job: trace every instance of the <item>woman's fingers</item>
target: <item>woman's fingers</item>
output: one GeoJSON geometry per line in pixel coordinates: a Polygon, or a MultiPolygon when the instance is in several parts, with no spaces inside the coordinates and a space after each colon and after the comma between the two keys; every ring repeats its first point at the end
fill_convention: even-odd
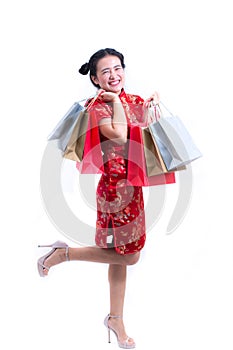
{"type": "Polygon", "coordinates": [[[152,103],[152,100],[154,104],[158,104],[160,101],[160,97],[158,92],[154,92],[148,99],[146,99],[144,103],[145,107],[148,107],[151,101],[152,103]]]}

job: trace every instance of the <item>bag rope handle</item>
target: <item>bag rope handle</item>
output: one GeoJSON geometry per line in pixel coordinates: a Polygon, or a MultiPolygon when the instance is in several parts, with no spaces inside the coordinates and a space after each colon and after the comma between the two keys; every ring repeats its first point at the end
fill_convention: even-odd
{"type": "Polygon", "coordinates": [[[97,94],[93,96],[93,95],[78,101],[78,103],[82,102],[87,101],[91,98],[93,98],[92,100],[86,108],[87,112],[88,111],[97,99],[99,96],[101,92],[98,92],[97,94]]]}
{"type": "MultiPolygon", "coordinates": [[[[172,112],[166,107],[162,101],[160,101],[160,103],[168,113],[172,116],[174,116],[172,112]]],[[[162,114],[163,114],[161,110],[160,106],[159,106],[161,113],[162,114]]]]}

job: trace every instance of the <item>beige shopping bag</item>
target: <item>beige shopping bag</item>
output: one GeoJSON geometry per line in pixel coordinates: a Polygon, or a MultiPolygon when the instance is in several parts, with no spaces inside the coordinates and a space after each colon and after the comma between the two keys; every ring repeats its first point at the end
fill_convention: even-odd
{"type": "Polygon", "coordinates": [[[87,128],[88,124],[88,117],[89,115],[87,110],[86,109],[83,111],[81,111],[75,125],[63,156],[64,157],[71,160],[80,162],[83,158],[83,154],[86,135],[87,128]]]}
{"type": "Polygon", "coordinates": [[[69,140],[65,151],[63,155],[66,158],[75,161],[80,162],[83,160],[83,156],[85,143],[87,129],[88,127],[89,111],[91,107],[99,96],[99,94],[97,94],[92,100],[87,107],[79,113],[78,118],[76,122],[69,140]]]}

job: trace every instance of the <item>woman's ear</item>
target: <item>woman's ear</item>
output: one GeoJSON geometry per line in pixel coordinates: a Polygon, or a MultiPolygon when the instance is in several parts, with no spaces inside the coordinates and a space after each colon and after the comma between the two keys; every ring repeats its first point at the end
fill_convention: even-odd
{"type": "Polygon", "coordinates": [[[92,75],[91,78],[92,81],[97,85],[99,85],[99,82],[97,77],[92,75]]]}

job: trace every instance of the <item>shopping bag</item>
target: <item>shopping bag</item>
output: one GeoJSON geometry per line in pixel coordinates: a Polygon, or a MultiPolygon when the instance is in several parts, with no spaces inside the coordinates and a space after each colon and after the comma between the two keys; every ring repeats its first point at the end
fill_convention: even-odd
{"type": "Polygon", "coordinates": [[[80,112],[72,130],[72,132],[69,139],[65,150],[63,154],[63,157],[71,160],[79,162],[82,161],[86,135],[88,123],[88,120],[89,114],[87,109],[85,109],[80,112]]]}
{"type": "Polygon", "coordinates": [[[169,112],[169,116],[165,116],[161,112],[160,117],[157,121],[151,123],[148,127],[151,135],[154,142],[155,147],[159,152],[166,167],[167,171],[174,171],[180,167],[186,165],[202,156],[200,151],[195,144],[191,136],[181,120],[169,112]]]}
{"type": "Polygon", "coordinates": [[[175,172],[162,172],[158,174],[152,176],[148,176],[146,162],[145,153],[144,151],[145,147],[143,142],[142,129],[139,125],[131,125],[129,129],[129,143],[128,156],[127,179],[131,185],[136,186],[151,186],[167,184],[175,183],[175,172]]]}
{"type": "Polygon", "coordinates": [[[75,102],[64,116],[55,127],[48,137],[48,141],[53,140],[57,140],[57,144],[58,148],[64,152],[66,149],[69,140],[78,118],[79,118],[81,112],[85,109],[79,102],[75,102]]]}
{"type": "Polygon", "coordinates": [[[152,136],[148,127],[146,127],[141,129],[143,141],[144,149],[145,161],[146,165],[147,175],[150,176],[156,175],[167,172],[167,169],[159,150],[157,145],[153,140],[152,136]]]}
{"type": "MultiPolygon", "coordinates": [[[[89,112],[92,106],[96,100],[99,96],[100,92],[98,92],[91,100],[88,104],[86,108],[85,108],[77,115],[77,119],[74,126],[66,147],[63,157],[77,162],[81,162],[83,160],[84,154],[85,145],[86,137],[89,130],[89,135],[90,137],[90,132],[91,124],[89,118],[89,112]]],[[[88,156],[86,155],[85,155],[87,159],[85,164],[87,165],[88,161],[87,162],[88,157],[93,159],[93,152],[89,152],[88,156]]]]}
{"type": "MultiPolygon", "coordinates": [[[[157,106],[152,103],[151,102],[145,110],[144,115],[146,116],[146,120],[145,124],[146,126],[141,129],[143,141],[144,149],[145,160],[147,173],[148,176],[152,176],[162,174],[169,172],[169,171],[166,167],[159,149],[157,143],[153,141],[152,135],[148,126],[159,119],[161,114],[160,109],[156,107],[157,106]]],[[[181,166],[173,169],[175,171],[185,170],[186,168],[185,166],[181,166]]]]}

